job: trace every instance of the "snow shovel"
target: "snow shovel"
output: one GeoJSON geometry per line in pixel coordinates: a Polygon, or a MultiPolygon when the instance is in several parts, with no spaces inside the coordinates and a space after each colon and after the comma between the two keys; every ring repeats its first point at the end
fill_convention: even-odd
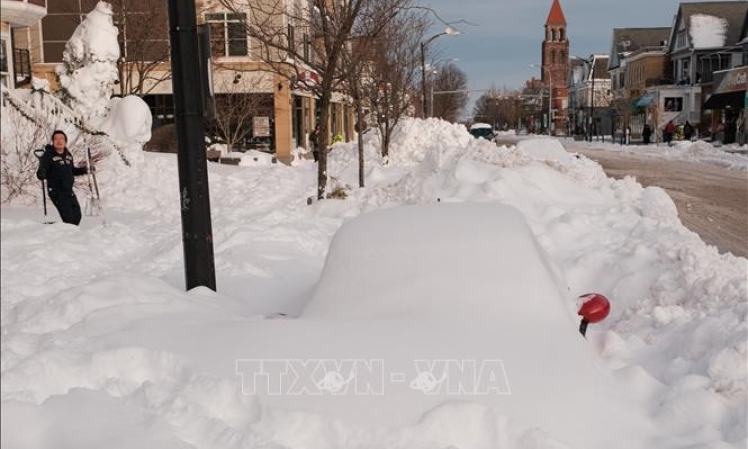
{"type": "MultiPolygon", "coordinates": [[[[49,221],[47,212],[46,195],[46,181],[41,179],[43,202],[44,220],[44,224],[53,224],[53,221],[49,221]]],[[[44,149],[39,149],[34,150],[34,154],[39,160],[44,153],[44,149]]]]}

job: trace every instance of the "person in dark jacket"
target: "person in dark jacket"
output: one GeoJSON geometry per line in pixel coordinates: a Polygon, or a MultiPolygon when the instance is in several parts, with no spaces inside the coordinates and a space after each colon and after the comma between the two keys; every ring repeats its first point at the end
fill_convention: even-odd
{"type": "Polygon", "coordinates": [[[645,124],[642,132],[643,142],[645,144],[649,144],[652,132],[652,131],[651,127],[647,124],[645,124]]]}
{"type": "Polygon", "coordinates": [[[694,133],[694,127],[689,123],[691,122],[687,121],[686,122],[683,128],[684,139],[687,141],[691,141],[692,138],[694,133]]]}
{"type": "Polygon", "coordinates": [[[312,132],[309,136],[309,140],[311,145],[314,159],[315,162],[318,162],[319,156],[319,152],[317,147],[318,143],[319,133],[319,124],[317,124],[312,132]]]}
{"type": "Polygon", "coordinates": [[[55,130],[52,135],[52,145],[46,145],[44,153],[39,159],[39,166],[36,174],[38,179],[47,181],[47,194],[56,208],[63,222],[76,225],[81,222],[81,208],[73,190],[74,177],[87,174],[87,167],[78,167],[74,166],[72,155],[66,146],[67,142],[67,135],[62,130],[55,130]]]}

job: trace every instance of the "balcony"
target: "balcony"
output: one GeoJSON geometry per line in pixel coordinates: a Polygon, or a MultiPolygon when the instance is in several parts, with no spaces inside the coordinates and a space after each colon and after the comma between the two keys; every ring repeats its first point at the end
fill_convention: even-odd
{"type": "Polygon", "coordinates": [[[24,27],[33,25],[43,18],[47,13],[46,0],[0,0],[0,20],[9,24],[13,27],[24,27]]]}

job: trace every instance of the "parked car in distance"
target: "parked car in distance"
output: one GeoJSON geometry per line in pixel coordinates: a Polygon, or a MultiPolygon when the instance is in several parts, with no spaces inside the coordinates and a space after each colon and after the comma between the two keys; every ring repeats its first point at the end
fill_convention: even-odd
{"type": "Polygon", "coordinates": [[[477,138],[482,138],[494,142],[496,138],[495,134],[491,125],[484,123],[476,123],[471,126],[469,130],[470,134],[477,138]]]}

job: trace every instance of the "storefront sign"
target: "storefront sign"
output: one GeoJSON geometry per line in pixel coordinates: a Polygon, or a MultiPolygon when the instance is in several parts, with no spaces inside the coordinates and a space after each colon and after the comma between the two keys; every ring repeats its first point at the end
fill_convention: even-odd
{"type": "Polygon", "coordinates": [[[740,67],[734,69],[718,72],[715,73],[715,85],[716,86],[714,93],[724,93],[741,91],[745,91],[748,87],[748,67],[740,67]]]}
{"type": "Polygon", "coordinates": [[[270,117],[266,116],[254,116],[253,119],[253,137],[270,137],[270,117]]]}

